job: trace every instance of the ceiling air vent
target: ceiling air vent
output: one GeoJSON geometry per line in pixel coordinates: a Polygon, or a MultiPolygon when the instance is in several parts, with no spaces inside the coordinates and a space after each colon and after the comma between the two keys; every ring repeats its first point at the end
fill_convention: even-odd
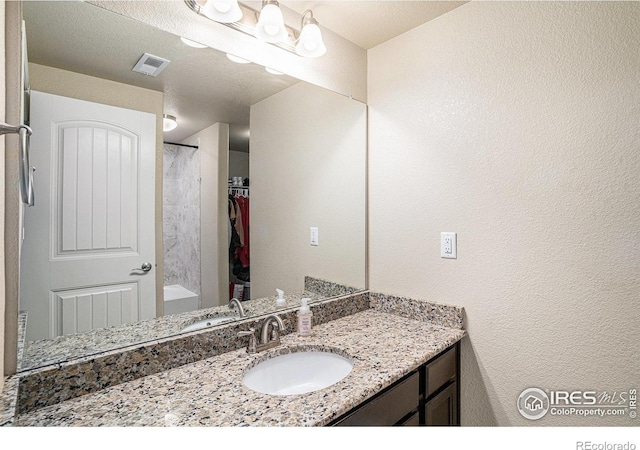
{"type": "Polygon", "coordinates": [[[137,72],[155,77],[168,65],[170,61],[166,59],[146,53],[138,60],[132,71],[137,72]]]}

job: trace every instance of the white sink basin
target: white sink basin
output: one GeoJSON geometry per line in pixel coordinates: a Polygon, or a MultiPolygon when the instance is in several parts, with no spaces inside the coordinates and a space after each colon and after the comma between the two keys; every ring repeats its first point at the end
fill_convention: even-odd
{"type": "Polygon", "coordinates": [[[220,316],[222,317],[217,317],[205,319],[194,323],[181,329],[181,332],[187,332],[200,330],[206,328],[223,323],[228,322],[239,319],[241,318],[238,316],[220,316]]]}
{"type": "Polygon", "coordinates": [[[316,391],[332,385],[344,379],[353,370],[353,362],[339,354],[313,350],[315,351],[302,351],[276,356],[263,361],[246,372],[243,379],[244,385],[250,389],[264,394],[281,395],[288,395],[301,394],[316,391]]]}

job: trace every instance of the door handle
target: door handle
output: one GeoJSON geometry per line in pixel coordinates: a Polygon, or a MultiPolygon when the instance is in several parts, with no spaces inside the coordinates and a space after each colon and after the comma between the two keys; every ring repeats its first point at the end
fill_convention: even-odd
{"type": "Polygon", "coordinates": [[[149,262],[146,262],[142,263],[141,267],[131,269],[131,271],[138,271],[149,272],[152,268],[152,264],[149,262]]]}

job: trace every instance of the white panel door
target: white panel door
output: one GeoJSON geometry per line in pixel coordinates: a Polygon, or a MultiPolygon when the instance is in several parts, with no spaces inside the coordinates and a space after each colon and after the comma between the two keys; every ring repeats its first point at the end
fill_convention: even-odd
{"type": "Polygon", "coordinates": [[[31,157],[35,172],[36,205],[25,211],[25,232],[21,260],[21,309],[27,311],[27,340],[41,339],[152,318],[156,316],[155,283],[155,115],[33,91],[31,98],[31,157]],[[151,262],[151,271],[133,270],[151,262]]]}

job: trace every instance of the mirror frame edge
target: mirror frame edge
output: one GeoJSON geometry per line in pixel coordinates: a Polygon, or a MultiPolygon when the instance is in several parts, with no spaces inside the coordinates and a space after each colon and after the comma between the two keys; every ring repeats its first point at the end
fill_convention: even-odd
{"type": "MultiPolygon", "coordinates": [[[[19,283],[19,263],[21,242],[20,233],[22,206],[19,195],[6,195],[7,192],[13,192],[13,188],[5,191],[5,228],[4,232],[5,282],[5,311],[4,318],[5,324],[4,347],[4,376],[15,375],[17,369],[18,343],[19,283]]],[[[23,19],[22,2],[4,2],[5,8],[5,85],[8,89],[5,93],[5,117],[7,123],[21,123],[22,81],[22,61],[23,57],[22,46],[22,25],[23,19]]],[[[7,148],[18,148],[17,136],[7,135],[5,139],[5,187],[12,186],[17,186],[18,172],[18,153],[6,151],[7,148]]]]}
{"type": "MultiPolygon", "coordinates": [[[[9,291],[5,313],[5,322],[4,363],[5,375],[12,375],[17,373],[17,364],[19,333],[18,325],[19,307],[19,256],[20,238],[16,242],[8,241],[15,246],[16,255],[10,254],[16,264],[9,264],[7,271],[11,277],[7,277],[6,283],[14,288],[15,292],[9,291]]],[[[7,7],[5,12],[6,36],[11,35],[15,42],[10,42],[17,51],[8,51],[6,55],[7,59],[6,69],[7,85],[16,77],[15,84],[19,82],[22,76],[20,60],[22,59],[22,42],[21,25],[23,21],[22,2],[6,2],[7,7]],[[10,72],[11,68],[19,69],[10,72]]],[[[356,293],[369,292],[369,237],[368,233],[369,219],[369,198],[368,194],[369,172],[368,164],[369,112],[367,103],[361,100],[353,99],[365,105],[366,110],[365,145],[365,249],[364,262],[365,266],[364,287],[356,293]]],[[[7,93],[7,120],[14,118],[19,123],[21,94],[20,88],[12,96],[7,93]]],[[[162,283],[164,277],[156,276],[156,292],[157,312],[163,305],[162,283]]],[[[22,214],[14,214],[16,220],[5,229],[5,237],[10,231],[19,236],[20,225],[17,219],[22,214]]],[[[11,208],[19,210],[21,205],[17,196],[13,205],[6,205],[5,210],[11,208]]],[[[157,253],[156,258],[157,275],[163,269],[162,264],[158,262],[157,253]]],[[[156,26],[134,17],[129,18],[147,25],[156,26]]],[[[156,241],[156,251],[163,246],[161,239],[156,241]]],[[[13,163],[17,175],[17,160],[10,161],[7,156],[7,162],[13,163]]],[[[87,2],[94,6],[109,10],[94,2],[87,2]]],[[[309,81],[301,80],[322,88],[328,88],[309,81]]],[[[219,291],[226,291],[222,282],[219,291]]],[[[5,170],[9,173],[12,168],[8,165],[5,170]]],[[[156,216],[163,213],[156,208],[156,216]]],[[[163,181],[156,177],[156,183],[163,181]]],[[[7,40],[7,49],[9,49],[9,40],[7,40]]],[[[351,96],[335,92],[346,97],[351,96]]],[[[161,231],[161,221],[156,221],[160,226],[161,231]]],[[[121,14],[114,10],[110,10],[117,14],[121,14]]],[[[323,300],[336,299],[331,297],[323,300]]],[[[6,259],[11,263],[11,259],[6,259]]]]}

